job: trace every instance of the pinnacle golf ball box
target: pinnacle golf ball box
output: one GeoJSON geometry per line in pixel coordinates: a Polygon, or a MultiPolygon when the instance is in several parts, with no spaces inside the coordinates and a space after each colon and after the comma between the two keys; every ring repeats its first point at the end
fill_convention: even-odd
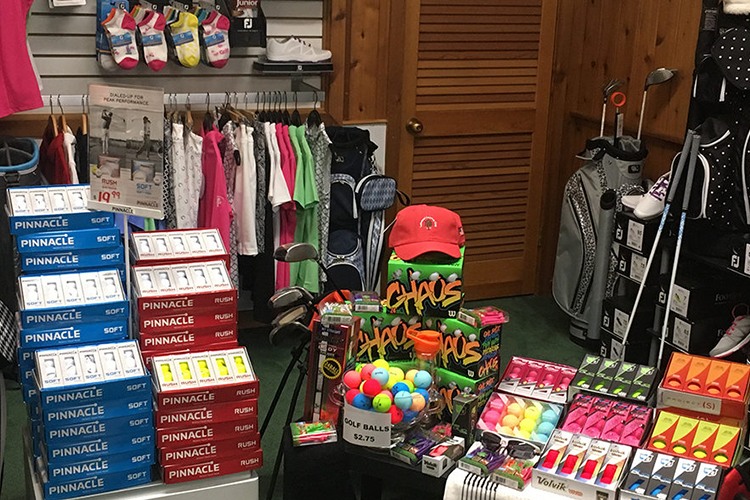
{"type": "Polygon", "coordinates": [[[652,248],[659,225],[661,219],[642,220],[635,216],[633,212],[625,211],[621,211],[616,214],[615,220],[614,241],[639,253],[648,255],[652,248]]]}
{"type": "MultiPolygon", "coordinates": [[[[132,435],[140,435],[154,430],[152,411],[141,411],[124,417],[104,419],[52,428],[43,427],[43,433],[48,449],[63,448],[67,445],[86,441],[103,440],[125,437],[132,435]]],[[[150,443],[154,445],[154,440],[152,440],[133,444],[142,445],[150,443]]]]}
{"type": "Polygon", "coordinates": [[[260,438],[259,434],[252,434],[242,437],[238,436],[220,440],[215,440],[207,443],[191,445],[179,448],[161,448],[159,451],[159,463],[162,467],[183,465],[190,463],[221,459],[223,457],[237,456],[252,453],[260,449],[260,438]]]}
{"type": "Polygon", "coordinates": [[[90,250],[99,250],[104,252],[108,249],[122,248],[119,228],[113,227],[109,228],[87,229],[59,232],[33,233],[16,237],[16,246],[18,253],[22,255],[33,254],[44,254],[62,252],[90,250]]]}
{"type": "Polygon", "coordinates": [[[195,426],[174,428],[156,428],[157,448],[178,449],[227,439],[248,440],[259,436],[258,431],[258,418],[245,418],[227,422],[218,422],[195,426]]]}
{"type": "Polygon", "coordinates": [[[50,463],[71,463],[103,457],[113,454],[126,453],[135,450],[154,449],[155,439],[153,425],[149,428],[136,429],[124,434],[116,435],[108,435],[97,438],[82,438],[78,441],[74,442],[59,443],[45,439],[40,451],[46,456],[46,460],[50,463]]]}
{"type": "Polygon", "coordinates": [[[188,464],[164,467],[162,469],[162,476],[165,484],[171,484],[196,480],[253,470],[261,467],[263,463],[263,457],[262,450],[256,450],[256,451],[232,457],[225,457],[218,459],[197,464],[193,463],[188,464]]]}
{"type": "Polygon", "coordinates": [[[21,347],[32,348],[46,348],[67,345],[73,345],[104,342],[108,341],[125,340],[128,335],[127,321],[115,321],[107,322],[85,323],[80,325],[47,329],[42,328],[34,329],[23,329],[20,333],[20,341],[21,347]]]}
{"type": "Polygon", "coordinates": [[[128,319],[129,302],[125,298],[118,270],[105,270],[100,272],[69,273],[35,276],[22,276],[18,278],[19,286],[19,299],[21,328],[46,328],[65,327],[93,322],[120,321],[128,319]],[[82,289],[77,289],[80,282],[82,289]]]}
{"type": "Polygon", "coordinates": [[[198,328],[174,332],[156,333],[138,332],[138,339],[142,352],[145,358],[148,351],[152,356],[156,356],[155,351],[163,354],[170,354],[175,346],[193,351],[197,350],[216,349],[217,344],[222,345],[227,344],[229,348],[237,346],[237,324],[223,326],[219,325],[206,328],[198,328]]]}
{"type": "Polygon", "coordinates": [[[441,332],[441,348],[436,360],[438,366],[474,379],[481,379],[498,374],[500,363],[500,351],[503,323],[485,324],[478,323],[465,309],[458,312],[458,318],[439,318],[425,317],[422,321],[423,328],[441,332]]]}
{"type": "Polygon", "coordinates": [[[21,254],[20,259],[20,271],[26,274],[61,271],[103,268],[118,268],[124,265],[124,251],[122,247],[116,247],[103,252],[97,249],[91,250],[60,252],[40,254],[21,254]]]}
{"type": "Polygon", "coordinates": [[[85,403],[75,407],[69,407],[62,409],[51,409],[42,411],[45,428],[54,428],[79,423],[89,422],[104,418],[110,418],[123,417],[134,413],[152,409],[152,402],[150,393],[146,395],[133,395],[126,398],[116,399],[108,399],[98,403],[85,403]]]}
{"type": "Polygon", "coordinates": [[[131,237],[133,261],[140,265],[165,265],[180,262],[196,262],[214,260],[223,260],[228,269],[230,265],[229,256],[225,248],[220,234],[217,229],[211,228],[210,229],[153,231],[132,233],[131,237]]]}
{"type": "MultiPolygon", "coordinates": [[[[237,309],[237,289],[226,289],[214,291],[194,291],[164,296],[152,296],[146,297],[142,296],[136,291],[134,298],[136,302],[138,315],[143,318],[156,317],[196,311],[210,314],[230,312],[237,309]]],[[[140,268],[135,267],[133,272],[137,275],[140,268]]]]}
{"type": "Polygon", "coordinates": [[[389,259],[387,272],[388,280],[385,296],[385,306],[388,311],[402,314],[435,317],[456,317],[463,302],[462,282],[463,278],[463,262],[464,248],[461,248],[461,258],[439,262],[406,262],[398,258],[394,251],[389,259]]]}
{"type": "Polygon", "coordinates": [[[356,348],[356,359],[363,363],[369,363],[381,358],[389,361],[412,360],[412,354],[413,340],[408,338],[406,334],[410,327],[421,328],[421,318],[416,315],[409,316],[402,314],[392,314],[381,308],[381,312],[371,313],[356,313],[361,319],[360,329],[358,334],[356,348]]]}
{"type": "Polygon", "coordinates": [[[211,423],[228,422],[242,418],[251,417],[257,419],[257,399],[246,399],[224,403],[211,403],[200,406],[187,406],[165,409],[157,406],[154,411],[155,425],[159,429],[193,427],[211,423]]]}
{"type": "Polygon", "coordinates": [[[152,334],[176,332],[183,331],[187,329],[201,329],[213,327],[223,328],[227,328],[237,324],[237,316],[236,307],[228,308],[222,312],[215,312],[201,313],[200,311],[194,312],[188,312],[173,314],[157,317],[144,317],[136,314],[137,328],[139,332],[152,334]]]}
{"type": "Polygon", "coordinates": [[[133,487],[151,482],[151,465],[109,474],[103,474],[64,483],[55,484],[48,481],[44,482],[44,496],[45,500],[62,500],[112,491],[133,487]]]}
{"type": "Polygon", "coordinates": [[[109,474],[129,470],[135,467],[143,467],[153,465],[155,461],[155,452],[153,444],[148,446],[133,448],[121,453],[109,453],[103,457],[92,458],[76,462],[58,463],[45,461],[43,453],[40,460],[42,467],[46,471],[49,484],[58,484],[104,474],[109,474]]]}

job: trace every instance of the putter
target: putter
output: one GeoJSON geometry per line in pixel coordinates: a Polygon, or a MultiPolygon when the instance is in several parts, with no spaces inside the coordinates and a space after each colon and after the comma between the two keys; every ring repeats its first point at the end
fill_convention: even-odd
{"type": "Polygon", "coordinates": [[[657,362],[657,367],[661,366],[664,346],[666,338],[668,320],[673,298],[673,289],[675,282],[680,255],[684,228],[690,201],[690,197],[700,143],[701,136],[697,133],[692,136],[692,141],[685,189],[682,206],[681,215],[676,244],[675,253],[673,260],[673,266],[668,291],[665,314],[662,327],[659,352],[657,362]]]}
{"type": "Polygon", "coordinates": [[[650,73],[646,78],[644,88],[637,135],[636,139],[640,141],[644,117],[647,93],[650,86],[661,84],[671,80],[677,73],[677,69],[658,68],[650,73]]]}
{"type": "Polygon", "coordinates": [[[604,137],[604,130],[606,115],[606,111],[607,103],[610,97],[614,92],[618,90],[626,83],[622,80],[616,79],[612,79],[604,83],[602,87],[603,104],[600,131],[599,137],[604,137]]]}
{"type": "Polygon", "coordinates": [[[629,335],[649,273],[669,212],[672,203],[675,197],[686,162],[690,153],[694,132],[689,129],[677,165],[672,173],[669,190],[660,222],[659,226],[657,230],[652,248],[647,261],[642,280],[639,286],[632,310],[630,314],[622,342],[623,346],[623,350],[620,356],[621,361],[624,361],[625,351],[629,335]]]}

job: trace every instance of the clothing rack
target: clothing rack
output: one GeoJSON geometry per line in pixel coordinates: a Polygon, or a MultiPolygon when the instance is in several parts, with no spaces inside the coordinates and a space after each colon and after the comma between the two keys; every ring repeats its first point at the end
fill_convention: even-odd
{"type": "MultiPolygon", "coordinates": [[[[230,100],[232,104],[243,109],[255,109],[257,103],[262,109],[265,98],[266,109],[274,104],[286,103],[290,106],[294,106],[296,96],[298,107],[312,107],[325,101],[325,92],[314,90],[296,91],[282,90],[274,91],[208,93],[202,92],[190,93],[164,93],[164,106],[184,106],[189,103],[194,109],[200,109],[207,104],[217,105],[230,100]]],[[[55,106],[63,106],[73,110],[77,109],[88,99],[88,94],[68,95],[48,94],[41,97],[46,106],[52,100],[55,106]]]]}

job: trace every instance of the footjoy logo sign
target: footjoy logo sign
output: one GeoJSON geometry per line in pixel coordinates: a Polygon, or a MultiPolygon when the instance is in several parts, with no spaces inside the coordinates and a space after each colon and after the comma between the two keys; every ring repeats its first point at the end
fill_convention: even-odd
{"type": "Polygon", "coordinates": [[[538,484],[544,487],[555,490],[559,490],[565,492],[567,491],[567,486],[565,482],[559,481],[555,481],[555,480],[543,477],[538,477],[538,484]]]}

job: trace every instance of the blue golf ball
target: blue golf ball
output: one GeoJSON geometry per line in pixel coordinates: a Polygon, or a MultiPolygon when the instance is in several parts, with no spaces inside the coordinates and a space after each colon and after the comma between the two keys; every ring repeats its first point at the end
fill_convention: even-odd
{"type": "Polygon", "coordinates": [[[545,434],[536,433],[536,440],[540,442],[546,442],[549,438],[549,436],[545,434]]]}
{"type": "Polygon", "coordinates": [[[370,410],[372,407],[372,403],[371,399],[364,394],[361,393],[354,397],[353,402],[353,406],[360,409],[365,410],[370,410]]]}
{"type": "Polygon", "coordinates": [[[371,378],[376,380],[382,385],[380,386],[385,386],[388,382],[390,376],[389,371],[384,368],[377,368],[371,373],[371,378]]]}
{"type": "Polygon", "coordinates": [[[410,393],[410,390],[408,385],[402,382],[397,382],[399,383],[394,384],[391,391],[394,396],[400,392],[405,391],[409,393],[410,393]]]}
{"type": "Polygon", "coordinates": [[[432,383],[432,378],[428,371],[420,370],[415,374],[414,379],[414,383],[415,387],[423,389],[429,388],[432,383]]]}
{"type": "Polygon", "coordinates": [[[419,389],[415,389],[415,393],[417,393],[421,394],[424,398],[426,402],[429,402],[429,392],[425,389],[421,389],[420,387],[419,389]]]}
{"type": "Polygon", "coordinates": [[[419,412],[417,412],[409,410],[405,410],[404,412],[403,410],[403,422],[408,422],[412,420],[417,416],[419,412]]]}
{"type": "Polygon", "coordinates": [[[538,434],[542,434],[549,435],[553,431],[555,427],[553,426],[555,425],[550,422],[544,421],[537,426],[536,433],[538,434]]]}
{"type": "Polygon", "coordinates": [[[548,422],[554,424],[556,423],[558,419],[558,414],[553,410],[549,409],[545,411],[544,411],[541,416],[541,420],[544,422],[548,422]]]}
{"type": "Polygon", "coordinates": [[[394,404],[400,409],[404,411],[408,410],[412,406],[413,402],[411,394],[408,390],[404,390],[399,392],[395,394],[394,399],[394,404]]]}

